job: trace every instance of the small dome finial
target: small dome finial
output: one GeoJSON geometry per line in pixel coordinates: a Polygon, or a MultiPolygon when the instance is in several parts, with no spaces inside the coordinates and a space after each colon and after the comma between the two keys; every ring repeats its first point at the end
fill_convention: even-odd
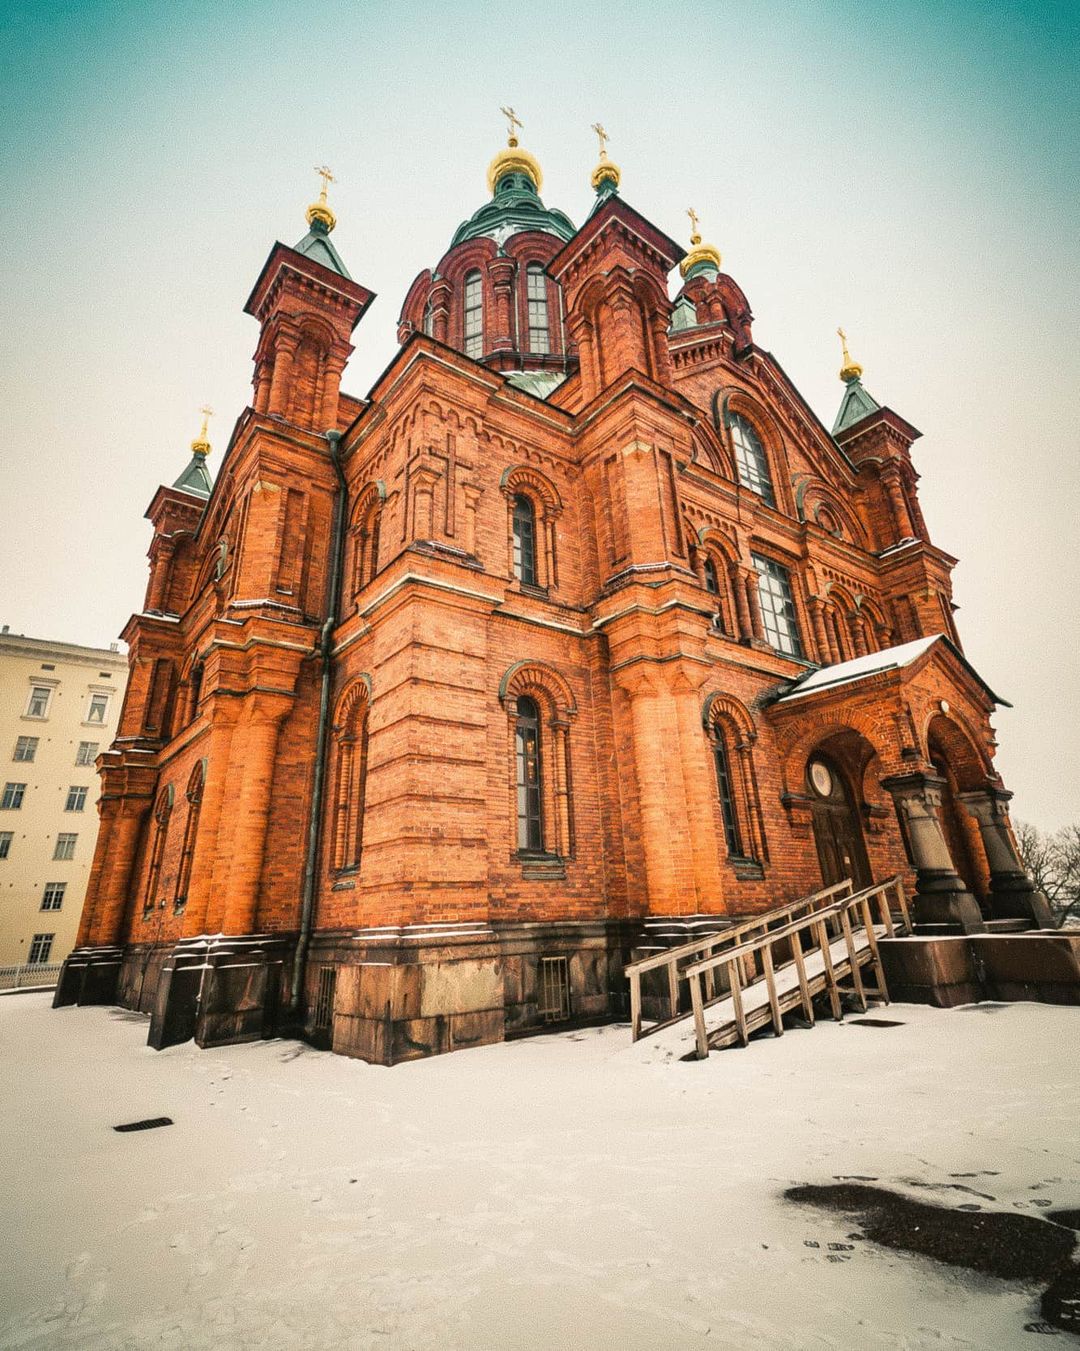
{"type": "Polygon", "coordinates": [[[837,333],[841,340],[843,364],[839,372],[839,378],[846,383],[851,383],[859,379],[863,372],[863,367],[852,359],[848,350],[846,333],[842,328],[838,328],[837,333]]]}
{"type": "Polygon", "coordinates": [[[211,445],[208,439],[208,418],[213,415],[213,409],[208,405],[204,405],[199,411],[202,415],[202,423],[199,435],[191,442],[191,449],[194,454],[205,458],[211,452],[211,445]]]}
{"type": "Polygon", "coordinates": [[[610,137],[600,122],[592,124],[592,130],[597,134],[599,142],[599,161],[592,172],[590,181],[594,191],[610,193],[617,190],[621,180],[621,171],[618,165],[608,159],[606,151],[606,144],[610,137]]]}
{"type": "Polygon", "coordinates": [[[322,183],[318,201],[309,206],[306,213],[307,222],[313,228],[320,226],[329,232],[335,228],[336,222],[336,216],[327,203],[327,189],[329,184],[337,181],[330,169],[324,164],[315,168],[315,172],[321,177],[322,183]]]}
{"type": "Polygon", "coordinates": [[[523,176],[528,179],[537,193],[542,189],[542,174],[538,161],[527,151],[520,149],[516,132],[523,124],[512,107],[504,106],[499,111],[508,119],[508,148],[501,151],[495,156],[488,167],[487,178],[489,191],[494,195],[500,181],[511,174],[523,176]]]}
{"type": "Polygon", "coordinates": [[[693,272],[710,270],[719,273],[721,265],[721,255],[714,246],[702,243],[699,228],[699,218],[695,209],[691,207],[685,212],[691,221],[690,250],[679,265],[681,275],[685,280],[693,272]]]}

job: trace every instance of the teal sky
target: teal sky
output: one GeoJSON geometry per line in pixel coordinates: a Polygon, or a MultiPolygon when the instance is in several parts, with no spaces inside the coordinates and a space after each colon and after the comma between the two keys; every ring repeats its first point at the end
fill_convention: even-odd
{"type": "Polygon", "coordinates": [[[8,252],[0,286],[0,381],[4,474],[0,505],[0,620],[25,633],[106,644],[142,602],[149,528],[141,516],[156,486],[182,469],[203,401],[218,409],[210,434],[219,451],[248,397],[256,328],[241,308],[274,239],[299,240],[321,161],[335,169],[336,243],[353,273],[380,297],[359,328],[344,388],[362,395],[392,354],[399,305],[415,273],[441,257],[457,224],[485,199],[484,169],[504,138],[498,104],[512,102],[526,124],[521,140],[543,163],[545,200],[580,221],[588,210],[597,118],[609,128],[626,198],[669,233],[685,239],[689,204],[751,300],[757,341],[771,348],[827,424],[840,400],[836,324],[845,325],[871,392],[923,429],[914,454],[933,540],[962,559],[954,579],[966,652],[990,684],[1017,706],[999,713],[999,767],[1017,795],[1014,813],[1048,826],[1080,818],[1076,519],[1080,514],[1080,3],[775,3],[411,3],[8,3],[0,2],[0,210],[8,252]]]}

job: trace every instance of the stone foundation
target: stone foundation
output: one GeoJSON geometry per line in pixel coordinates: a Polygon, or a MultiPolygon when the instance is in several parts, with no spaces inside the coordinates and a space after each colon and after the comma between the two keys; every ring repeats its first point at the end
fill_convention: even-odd
{"type": "Polygon", "coordinates": [[[929,1003],[942,1008],[987,1000],[1080,1004],[1080,931],[1003,934],[975,934],[938,937],[911,937],[879,941],[890,998],[899,1001],[929,1003]]]}

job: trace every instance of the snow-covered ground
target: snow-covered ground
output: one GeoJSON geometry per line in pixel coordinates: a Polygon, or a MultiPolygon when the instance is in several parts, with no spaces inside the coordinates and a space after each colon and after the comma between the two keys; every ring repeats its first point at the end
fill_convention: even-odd
{"type": "Polygon", "coordinates": [[[877,1014],[905,1024],[884,1029],[830,1021],[689,1064],[665,1057],[660,1045],[631,1046],[626,1026],[574,1032],[469,1051],[386,1070],[279,1041],[202,1052],[189,1045],[157,1053],[145,1047],[146,1020],[114,1009],[49,1009],[45,994],[0,998],[3,1104],[0,1173],[6,1256],[0,1267],[0,1345],[6,1348],[543,1348],[755,1348],[784,1351],[1037,1347],[1038,1287],[1026,1289],[850,1239],[852,1220],[792,1206],[780,1195],[788,1185],[862,1174],[917,1197],[1038,1214],[1044,1205],[1080,1206],[1080,1009],[988,1005],[946,1012],[899,1004],[877,1014]],[[176,1122],[165,1129],[118,1135],[112,1125],[163,1114],[176,1122]]]}

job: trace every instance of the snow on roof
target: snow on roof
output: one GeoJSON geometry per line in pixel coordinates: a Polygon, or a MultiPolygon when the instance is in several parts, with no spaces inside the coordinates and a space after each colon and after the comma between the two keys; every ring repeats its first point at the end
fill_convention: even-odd
{"type": "Polygon", "coordinates": [[[848,683],[870,676],[910,665],[945,635],[935,634],[819,669],[802,678],[775,702],[787,702],[819,691],[848,683]]]}

